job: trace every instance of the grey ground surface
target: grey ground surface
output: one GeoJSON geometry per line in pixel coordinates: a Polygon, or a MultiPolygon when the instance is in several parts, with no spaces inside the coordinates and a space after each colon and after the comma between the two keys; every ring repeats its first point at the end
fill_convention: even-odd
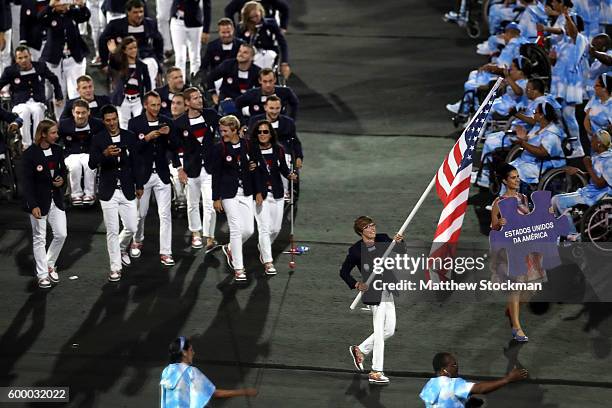
{"type": "MultiPolygon", "coordinates": [[[[207,256],[189,249],[185,218],[174,218],[173,248],[177,266],[163,269],[157,261],[158,224],[154,205],[148,217],[144,252],[116,286],[106,283],[108,267],[103,223],[100,208],[68,210],[69,236],[59,261],[61,283],[45,294],[34,289],[30,226],[27,216],[16,202],[0,204],[0,245],[2,286],[0,300],[0,386],[70,386],[72,407],[148,407],[157,406],[159,375],[166,363],[167,344],[178,335],[191,335],[196,352],[195,363],[220,388],[255,386],[261,391],[257,398],[214,401],[213,407],[420,407],[418,393],[431,374],[431,359],[437,351],[451,351],[458,356],[462,375],[478,380],[503,376],[509,366],[520,365],[530,369],[530,380],[487,396],[487,407],[606,407],[612,398],[612,385],[609,375],[612,327],[608,305],[553,304],[546,310],[524,308],[523,321],[531,342],[521,347],[511,342],[502,304],[415,303],[398,306],[397,333],[386,343],[385,368],[393,383],[385,388],[369,387],[366,376],[355,373],[346,348],[361,341],[371,331],[371,317],[363,311],[348,312],[353,295],[337,275],[348,245],[356,240],[351,221],[359,214],[372,215],[383,232],[397,230],[453,143],[453,128],[443,105],[457,99],[468,70],[482,62],[464,31],[442,22],[440,16],[449,6],[443,1],[292,1],[293,12],[289,40],[295,77],[290,82],[302,100],[298,123],[306,157],[296,223],[296,239],[310,248],[310,254],[297,258],[298,268],[289,273],[286,255],[279,254],[288,244],[288,232],[285,228],[274,247],[279,275],[265,278],[257,261],[255,236],[247,244],[248,285],[234,285],[220,250],[207,256]]],[[[431,240],[442,205],[432,193],[406,234],[412,239],[431,240]]],[[[469,206],[461,240],[482,248],[488,245],[475,207],[469,206]]],[[[214,3],[215,19],[220,16],[221,3],[214,3]]],[[[227,238],[225,221],[218,238],[227,238]]]]}

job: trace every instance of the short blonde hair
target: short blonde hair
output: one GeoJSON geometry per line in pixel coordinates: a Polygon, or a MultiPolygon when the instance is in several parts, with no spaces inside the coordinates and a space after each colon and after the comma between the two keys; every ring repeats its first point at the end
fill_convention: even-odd
{"type": "Polygon", "coordinates": [[[240,127],[240,122],[238,118],[236,116],[232,115],[226,115],[219,120],[219,125],[230,127],[231,129],[235,131],[239,129],[240,127]]]}
{"type": "Polygon", "coordinates": [[[598,139],[606,149],[609,149],[612,142],[612,140],[611,136],[609,132],[605,130],[600,130],[595,134],[598,139]]]}

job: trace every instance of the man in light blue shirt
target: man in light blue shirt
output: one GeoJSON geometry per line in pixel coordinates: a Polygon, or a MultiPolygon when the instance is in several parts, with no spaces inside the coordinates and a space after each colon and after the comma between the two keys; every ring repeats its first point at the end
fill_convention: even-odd
{"type": "Polygon", "coordinates": [[[458,364],[456,358],[451,353],[443,352],[435,355],[433,361],[433,366],[436,377],[429,380],[422,390],[419,396],[425,403],[425,408],[459,408],[464,407],[470,396],[476,394],[485,394],[496,390],[512,382],[518,381],[526,378],[528,374],[527,370],[515,368],[502,379],[477,383],[468,382],[462,378],[458,377],[458,364]]]}

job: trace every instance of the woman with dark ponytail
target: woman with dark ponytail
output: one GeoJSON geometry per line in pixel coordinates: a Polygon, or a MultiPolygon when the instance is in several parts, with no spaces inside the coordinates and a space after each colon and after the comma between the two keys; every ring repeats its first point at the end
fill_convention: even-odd
{"type": "Polygon", "coordinates": [[[169,364],[162,373],[160,382],[161,392],[161,408],[201,408],[206,406],[212,397],[221,398],[226,398],[240,396],[257,396],[257,390],[253,388],[239,389],[217,389],[213,383],[198,369],[192,365],[195,354],[191,340],[181,335],[169,345],[169,364]]]}
{"type": "MultiPolygon", "coordinates": [[[[530,212],[527,196],[519,192],[519,188],[521,184],[519,173],[515,167],[510,164],[505,164],[497,170],[497,176],[500,182],[505,188],[505,192],[493,202],[491,214],[491,229],[499,231],[507,222],[506,218],[502,217],[499,207],[499,201],[503,199],[516,199],[518,203],[518,212],[524,215],[530,212]]],[[[505,252],[493,253],[491,264],[493,275],[491,280],[495,282],[513,280],[520,282],[544,281],[545,277],[545,273],[541,265],[541,255],[533,253],[527,256],[525,260],[527,264],[527,274],[517,276],[511,273],[508,269],[508,260],[505,252]]],[[[509,320],[511,327],[512,338],[519,342],[527,342],[528,338],[522,329],[519,316],[521,299],[526,294],[514,291],[510,293],[505,312],[509,320]]]]}

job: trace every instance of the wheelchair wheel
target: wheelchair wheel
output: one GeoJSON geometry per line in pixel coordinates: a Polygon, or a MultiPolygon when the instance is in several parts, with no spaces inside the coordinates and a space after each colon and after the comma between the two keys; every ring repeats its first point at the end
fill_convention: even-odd
{"type": "Polygon", "coordinates": [[[527,43],[520,46],[520,54],[531,62],[532,70],[531,77],[543,79],[548,86],[550,86],[551,71],[552,69],[548,56],[543,48],[533,43],[527,43]]]}
{"type": "Polygon", "coordinates": [[[538,190],[542,190],[551,191],[552,195],[562,194],[564,193],[573,192],[582,187],[586,186],[588,182],[584,175],[577,173],[571,176],[565,173],[565,168],[556,168],[548,171],[542,176],[538,185],[538,190]]]}
{"type": "Polygon", "coordinates": [[[598,249],[612,255],[612,198],[607,198],[600,201],[589,208],[584,215],[581,221],[580,230],[583,242],[590,242],[598,249]]]}
{"type": "Polygon", "coordinates": [[[506,163],[510,163],[521,155],[523,151],[523,148],[518,145],[514,145],[509,151],[506,157],[505,161],[506,163]]]}
{"type": "Polygon", "coordinates": [[[482,14],[481,21],[481,30],[486,33],[490,32],[489,31],[489,27],[488,24],[490,8],[491,6],[494,2],[493,2],[489,0],[482,0],[481,13],[482,14]]]}

